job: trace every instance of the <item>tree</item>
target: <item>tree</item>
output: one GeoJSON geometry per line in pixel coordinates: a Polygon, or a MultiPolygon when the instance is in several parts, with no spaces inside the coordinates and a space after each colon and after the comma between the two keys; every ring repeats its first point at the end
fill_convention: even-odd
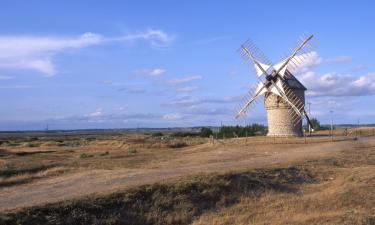
{"type": "Polygon", "coordinates": [[[260,124],[251,124],[253,125],[241,126],[224,126],[220,128],[218,135],[219,138],[225,138],[242,137],[260,135],[264,135],[267,131],[266,127],[264,125],[260,124]]]}
{"type": "Polygon", "coordinates": [[[205,127],[202,127],[200,131],[200,136],[203,137],[211,137],[209,136],[213,135],[213,131],[209,128],[205,127]]]}
{"type": "MultiPolygon", "coordinates": [[[[319,120],[316,118],[311,118],[310,121],[312,125],[312,129],[314,129],[316,131],[324,129],[321,125],[319,120]]],[[[308,130],[308,124],[306,124],[304,128],[306,130],[308,130]]]]}

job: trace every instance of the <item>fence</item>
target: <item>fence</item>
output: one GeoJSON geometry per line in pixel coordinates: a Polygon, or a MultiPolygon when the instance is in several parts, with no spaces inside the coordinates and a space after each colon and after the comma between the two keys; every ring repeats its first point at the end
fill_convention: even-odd
{"type": "Polygon", "coordinates": [[[227,145],[236,143],[239,144],[250,144],[254,145],[263,144],[300,144],[317,143],[330,142],[351,140],[355,140],[361,137],[366,137],[375,136],[375,127],[367,127],[363,128],[344,128],[336,129],[332,132],[329,130],[315,132],[311,134],[305,133],[303,137],[292,137],[270,136],[261,136],[243,137],[227,139],[219,139],[211,138],[210,142],[213,144],[222,144],[227,145]]]}

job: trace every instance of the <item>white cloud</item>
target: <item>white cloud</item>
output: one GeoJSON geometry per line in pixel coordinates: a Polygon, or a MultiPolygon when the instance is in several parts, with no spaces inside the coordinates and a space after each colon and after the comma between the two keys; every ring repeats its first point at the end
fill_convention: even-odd
{"type": "Polygon", "coordinates": [[[199,99],[193,98],[189,96],[182,96],[184,97],[176,98],[167,103],[166,105],[173,107],[180,108],[192,108],[202,104],[231,104],[236,103],[242,98],[239,96],[228,96],[212,98],[199,99]]]}
{"type": "Polygon", "coordinates": [[[128,85],[118,88],[118,91],[125,91],[126,93],[133,94],[141,94],[146,92],[145,88],[141,86],[137,85],[128,85]]]}
{"type": "Polygon", "coordinates": [[[171,113],[173,114],[167,114],[163,115],[163,119],[166,120],[177,120],[182,119],[182,116],[180,114],[176,113],[171,113]]]}
{"type": "Polygon", "coordinates": [[[321,76],[316,75],[315,73],[310,71],[299,76],[300,81],[308,88],[307,95],[312,96],[338,96],[336,97],[345,96],[354,96],[375,95],[375,73],[370,73],[363,76],[354,76],[349,74],[327,73],[321,76]]]}
{"type": "Polygon", "coordinates": [[[166,71],[165,69],[158,68],[154,68],[156,69],[138,69],[133,72],[140,75],[142,75],[154,77],[163,75],[167,72],[166,71]]]}
{"type": "Polygon", "coordinates": [[[202,78],[202,76],[189,76],[187,77],[179,78],[165,81],[165,84],[175,86],[173,85],[178,85],[186,83],[192,81],[197,80],[201,80],[202,78]]]}
{"type": "MultiPolygon", "coordinates": [[[[322,64],[323,60],[318,54],[317,52],[313,51],[307,54],[302,54],[302,56],[297,56],[297,60],[291,60],[298,64],[297,68],[293,70],[291,70],[292,73],[297,74],[306,72],[311,70],[322,64]]],[[[293,65],[292,63],[289,65],[293,65]]],[[[288,68],[290,71],[289,67],[288,68]]]]}
{"type": "Polygon", "coordinates": [[[115,38],[110,39],[110,40],[115,41],[135,41],[141,39],[151,42],[149,43],[154,47],[161,47],[169,43],[174,40],[175,37],[161,30],[149,29],[145,30],[147,31],[138,32],[134,34],[126,35],[121,37],[115,38]]]}
{"type": "Polygon", "coordinates": [[[53,63],[53,57],[54,55],[69,49],[78,49],[95,45],[116,42],[133,42],[139,40],[144,40],[151,44],[151,46],[162,46],[168,44],[173,40],[173,36],[166,33],[161,30],[148,29],[148,30],[118,37],[105,37],[99,34],[87,32],[77,37],[36,36],[0,36],[0,67],[14,69],[27,69],[37,71],[49,76],[53,76],[58,72],[53,63]]]}
{"type": "Polygon", "coordinates": [[[189,86],[185,87],[177,89],[177,92],[184,93],[190,93],[195,91],[199,89],[199,87],[197,86],[189,86]]]}
{"type": "Polygon", "coordinates": [[[103,41],[103,39],[100,35],[91,33],[85,33],[78,37],[69,37],[71,38],[63,37],[44,37],[22,36],[4,36],[0,37],[0,58],[7,58],[25,56],[23,57],[32,56],[45,52],[54,52],[64,50],[68,48],[80,48],[99,43],[103,41]]]}
{"type": "Polygon", "coordinates": [[[38,71],[43,73],[48,76],[52,76],[56,74],[56,70],[54,65],[53,64],[50,59],[40,59],[32,60],[34,59],[27,60],[29,59],[23,59],[23,60],[11,62],[6,62],[0,63],[0,67],[18,69],[30,69],[38,71]]]}
{"type": "Polygon", "coordinates": [[[198,100],[194,99],[189,96],[183,96],[185,97],[178,98],[171,101],[167,104],[168,106],[177,107],[183,107],[181,108],[187,107],[191,107],[201,103],[198,100]]]}
{"type": "Polygon", "coordinates": [[[0,37],[0,67],[16,69],[29,69],[38,71],[48,76],[53,76],[57,72],[52,62],[52,56],[57,53],[68,49],[84,47],[102,42],[102,38],[100,35],[89,33],[85,33],[78,37],[71,38],[61,37],[43,37],[21,36],[7,36],[0,37]]]}
{"type": "Polygon", "coordinates": [[[94,112],[87,114],[85,114],[85,118],[86,117],[90,119],[97,119],[103,116],[104,115],[103,110],[102,108],[97,108],[94,112]]]}
{"type": "Polygon", "coordinates": [[[352,61],[352,57],[350,56],[339,56],[332,58],[324,59],[318,55],[318,53],[314,51],[312,51],[307,54],[303,54],[299,56],[297,55],[298,60],[294,60],[295,63],[296,61],[298,65],[295,70],[291,70],[291,72],[297,74],[301,73],[305,73],[314,69],[318,66],[324,64],[330,64],[347,63],[352,61]]]}

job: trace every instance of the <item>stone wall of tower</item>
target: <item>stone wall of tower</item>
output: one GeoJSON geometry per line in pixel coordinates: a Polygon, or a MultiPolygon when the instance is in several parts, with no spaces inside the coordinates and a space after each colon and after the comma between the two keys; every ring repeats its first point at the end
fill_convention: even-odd
{"type": "MultiPolygon", "coordinates": [[[[303,136],[302,125],[302,120],[293,127],[292,116],[290,112],[291,107],[280,97],[272,93],[267,93],[264,100],[265,108],[267,112],[268,124],[268,136],[303,136]]],[[[305,104],[305,98],[303,89],[292,89],[295,95],[305,104]]]]}

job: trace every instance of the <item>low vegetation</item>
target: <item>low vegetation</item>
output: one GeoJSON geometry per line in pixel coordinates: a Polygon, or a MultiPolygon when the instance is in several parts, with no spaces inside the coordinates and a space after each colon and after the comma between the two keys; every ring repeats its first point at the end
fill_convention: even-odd
{"type": "Polygon", "coordinates": [[[264,135],[268,132],[265,126],[261,124],[251,124],[253,125],[241,126],[225,126],[221,127],[217,135],[218,138],[227,138],[242,137],[246,137],[258,135],[264,135]]]}
{"type": "Polygon", "coordinates": [[[0,224],[146,224],[193,224],[197,225],[210,224],[359,224],[374,224],[375,210],[374,200],[375,164],[375,148],[371,146],[359,146],[353,151],[345,151],[334,157],[311,160],[285,167],[233,172],[221,174],[211,174],[192,176],[183,179],[140,186],[103,196],[93,196],[80,199],[28,208],[14,212],[2,213],[0,217],[0,224]]]}
{"type": "MultiPolygon", "coordinates": [[[[0,213],[0,224],[185,224],[205,225],[210,224],[222,225],[227,224],[374,224],[375,216],[374,192],[375,172],[375,147],[358,141],[354,150],[348,151],[332,156],[288,165],[284,164],[265,169],[247,170],[199,175],[182,178],[120,190],[115,193],[89,196],[62,202],[0,213]]],[[[146,169],[164,167],[168,162],[174,169],[197,160],[202,164],[209,162],[220,162],[227,157],[234,157],[234,161],[241,157],[264,157],[262,155],[304,145],[306,139],[289,140],[293,145],[274,145],[275,140],[264,137],[256,137],[213,141],[205,136],[217,135],[209,128],[203,128],[193,137],[173,137],[172,132],[155,135],[149,133],[100,135],[50,136],[8,138],[1,141],[0,152],[0,189],[7,190],[33,186],[35,182],[41,183],[66,177],[90,171],[142,171],[146,169]],[[38,148],[26,143],[40,143],[38,148]],[[268,145],[265,140],[272,141],[268,145]],[[208,159],[202,161],[202,156],[208,159]]],[[[247,127],[223,127],[222,132],[226,138],[252,134],[257,135],[265,131],[265,127],[252,125],[247,127]]],[[[360,129],[358,134],[367,135],[375,135],[374,128],[360,129]]],[[[332,142],[331,138],[320,137],[314,140],[332,142]]],[[[307,139],[307,144],[314,139],[307,139]]]]}
{"type": "Polygon", "coordinates": [[[189,224],[196,217],[208,210],[232,205],[240,201],[241,196],[256,196],[267,190],[272,190],[278,192],[291,192],[295,191],[291,185],[314,181],[308,171],[300,167],[289,167],[274,169],[249,171],[237,173],[231,173],[220,175],[210,175],[196,176],[174,183],[157,183],[149,185],[145,185],[107,196],[66,202],[31,208],[15,213],[9,213],[2,216],[0,222],[10,224],[121,224],[179,224],[189,224]]]}

